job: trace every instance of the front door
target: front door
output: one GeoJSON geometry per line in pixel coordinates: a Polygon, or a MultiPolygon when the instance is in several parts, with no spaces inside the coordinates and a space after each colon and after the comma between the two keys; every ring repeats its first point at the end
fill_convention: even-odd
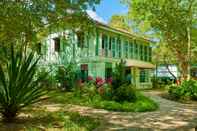
{"type": "Polygon", "coordinates": [[[86,64],[82,64],[81,67],[81,78],[82,82],[83,82],[87,81],[88,77],[88,65],[86,64]]]}
{"type": "Polygon", "coordinates": [[[110,79],[108,78],[112,77],[112,64],[110,63],[106,63],[105,68],[105,79],[110,79]]]}
{"type": "Polygon", "coordinates": [[[125,74],[126,80],[129,84],[130,83],[132,82],[131,69],[130,67],[126,67],[125,74]]]}

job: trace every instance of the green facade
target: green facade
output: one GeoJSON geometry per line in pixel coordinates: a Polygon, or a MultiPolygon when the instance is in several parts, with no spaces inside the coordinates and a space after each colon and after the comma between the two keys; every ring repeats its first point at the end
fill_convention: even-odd
{"type": "Polygon", "coordinates": [[[155,67],[151,63],[152,54],[151,45],[150,47],[151,42],[143,38],[135,36],[127,32],[121,31],[101,24],[97,24],[97,26],[91,32],[87,32],[73,33],[72,31],[68,31],[51,34],[48,38],[44,40],[43,48],[43,60],[42,64],[47,65],[65,65],[71,62],[76,64],[76,68],[81,72],[82,76],[87,75],[86,76],[91,76],[95,78],[97,77],[101,77],[106,80],[111,75],[116,63],[122,59],[126,61],[127,68],[127,72],[131,74],[132,78],[131,80],[137,87],[141,87],[143,88],[147,87],[151,87],[150,76],[151,70],[155,67]],[[55,40],[59,37],[59,41],[55,40]]]}

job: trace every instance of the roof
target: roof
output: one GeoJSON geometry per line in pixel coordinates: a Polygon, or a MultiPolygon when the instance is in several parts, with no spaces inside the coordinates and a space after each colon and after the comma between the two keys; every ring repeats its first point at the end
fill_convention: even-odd
{"type": "Polygon", "coordinates": [[[97,25],[98,26],[103,29],[107,29],[113,32],[114,32],[125,35],[133,39],[137,39],[145,42],[153,43],[155,42],[150,40],[150,39],[140,36],[137,35],[122,29],[118,29],[110,26],[108,25],[94,20],[94,21],[97,25]]]}
{"type": "Polygon", "coordinates": [[[126,59],[126,66],[131,67],[135,67],[149,69],[153,69],[157,67],[151,63],[137,60],[130,59],[126,59]]]}

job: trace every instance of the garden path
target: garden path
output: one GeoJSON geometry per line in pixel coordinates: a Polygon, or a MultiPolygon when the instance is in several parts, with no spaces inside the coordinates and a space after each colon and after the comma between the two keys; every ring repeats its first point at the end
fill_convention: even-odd
{"type": "Polygon", "coordinates": [[[160,108],[156,111],[152,112],[139,113],[125,112],[118,112],[108,111],[100,109],[94,109],[89,107],[77,106],[73,105],[69,108],[65,109],[71,111],[76,111],[83,115],[89,115],[93,117],[99,117],[103,120],[103,124],[96,130],[100,131],[117,130],[138,131],[150,131],[167,130],[188,131],[195,131],[195,127],[197,127],[197,103],[189,104],[183,104],[175,102],[165,99],[160,96],[161,92],[162,91],[145,91],[144,93],[145,95],[150,97],[158,103],[160,104],[160,108]]]}

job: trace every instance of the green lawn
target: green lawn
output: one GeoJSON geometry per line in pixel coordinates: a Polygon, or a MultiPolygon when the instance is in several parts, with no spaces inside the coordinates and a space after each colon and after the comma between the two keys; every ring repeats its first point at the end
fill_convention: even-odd
{"type": "Polygon", "coordinates": [[[152,100],[147,97],[143,96],[141,93],[137,93],[137,97],[138,97],[137,101],[133,102],[125,102],[121,103],[113,101],[104,100],[98,95],[94,95],[90,100],[90,97],[86,94],[84,94],[80,95],[72,92],[68,92],[52,91],[54,92],[50,93],[51,98],[48,100],[55,103],[70,104],[80,105],[84,106],[88,106],[100,109],[104,109],[114,111],[133,112],[140,112],[153,111],[157,109],[159,105],[152,100]]]}

